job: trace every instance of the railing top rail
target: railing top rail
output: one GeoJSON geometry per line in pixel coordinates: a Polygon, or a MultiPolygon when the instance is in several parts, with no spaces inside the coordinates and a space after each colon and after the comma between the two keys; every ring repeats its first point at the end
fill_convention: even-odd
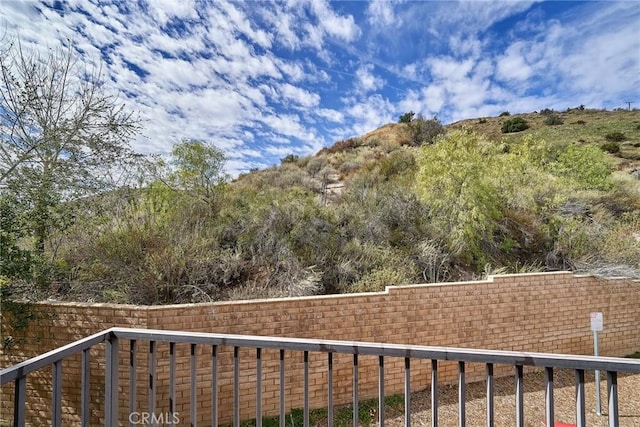
{"type": "Polygon", "coordinates": [[[111,330],[106,330],[87,337],[50,351],[7,368],[0,370],[0,386],[15,380],[32,372],[84,350],[90,348],[95,345],[104,342],[111,333],[111,330]]]}
{"type": "Polygon", "coordinates": [[[294,338],[222,334],[126,328],[111,328],[58,348],[5,369],[0,370],[0,385],[6,384],[41,368],[103,342],[111,336],[124,339],[229,346],[300,351],[325,352],[379,356],[443,360],[530,366],[640,373],[640,360],[620,358],[544,353],[506,351],[382,343],[351,341],[340,341],[294,338]]]}
{"type": "Polygon", "coordinates": [[[401,357],[515,365],[609,371],[640,373],[640,360],[633,359],[562,354],[507,351],[444,347],[351,341],[339,341],[297,338],[238,335],[124,328],[112,328],[111,330],[118,338],[167,342],[202,344],[286,350],[320,352],[327,352],[394,357],[401,357]]]}

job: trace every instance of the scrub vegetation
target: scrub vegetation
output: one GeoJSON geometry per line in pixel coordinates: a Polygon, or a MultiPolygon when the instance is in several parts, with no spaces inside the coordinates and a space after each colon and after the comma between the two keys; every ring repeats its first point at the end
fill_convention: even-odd
{"type": "MultiPolygon", "coordinates": [[[[125,142],[138,131],[138,123],[106,98],[82,133],[68,121],[50,122],[51,115],[18,128],[29,131],[21,141],[17,132],[2,135],[3,149],[16,149],[2,158],[0,258],[0,288],[3,299],[54,299],[143,304],[160,304],[312,295],[383,290],[389,285],[471,279],[494,273],[569,270],[640,277],[640,111],[592,111],[581,106],[561,113],[546,109],[539,113],[477,118],[443,126],[438,120],[407,113],[398,120],[362,136],[340,141],[310,157],[285,156],[279,166],[249,172],[232,180],[224,174],[225,154],[205,141],[178,140],[168,160],[133,155],[125,142]],[[506,123],[526,123],[526,129],[504,131],[506,123]],[[110,176],[107,161],[113,160],[116,174],[110,176]],[[40,139],[31,138],[40,129],[40,139]]],[[[7,73],[2,84],[4,113],[7,96],[21,84],[7,73]]],[[[71,69],[62,51],[58,58],[71,69]]],[[[36,115],[14,115],[25,120],[36,115]]],[[[25,102],[38,102],[25,94],[25,102]]]]}

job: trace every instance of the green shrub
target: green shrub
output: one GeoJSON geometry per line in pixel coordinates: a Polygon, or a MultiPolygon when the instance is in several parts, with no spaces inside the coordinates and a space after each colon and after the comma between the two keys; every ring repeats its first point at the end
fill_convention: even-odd
{"type": "Polygon", "coordinates": [[[354,160],[350,161],[346,161],[339,166],[338,171],[339,172],[341,176],[345,176],[356,171],[360,169],[361,165],[358,161],[354,160]]]}
{"type": "Polygon", "coordinates": [[[410,144],[416,146],[432,144],[437,136],[445,133],[445,129],[441,122],[435,117],[432,119],[426,119],[421,115],[419,115],[407,125],[410,137],[410,144]]]}
{"type": "Polygon", "coordinates": [[[509,111],[505,111],[501,113],[500,112],[499,117],[501,117],[510,116],[510,112],[509,111]]]}
{"type": "Polygon", "coordinates": [[[288,155],[281,159],[281,163],[294,163],[298,161],[299,160],[299,156],[294,154],[288,154],[288,155]]]}
{"type": "Polygon", "coordinates": [[[397,175],[399,175],[405,172],[413,172],[415,164],[415,159],[411,151],[405,149],[397,150],[391,153],[379,161],[380,173],[387,180],[397,175]]]}
{"type": "Polygon", "coordinates": [[[410,283],[410,279],[399,271],[394,267],[388,267],[375,270],[365,275],[352,285],[353,291],[358,292],[373,292],[384,291],[387,286],[396,286],[410,283]]]}
{"type": "Polygon", "coordinates": [[[603,151],[614,154],[615,153],[619,153],[620,151],[620,144],[617,142],[609,142],[602,144],[600,147],[603,151]]]}
{"type": "Polygon", "coordinates": [[[604,152],[597,147],[592,145],[571,145],[559,153],[555,162],[551,163],[548,168],[555,175],[567,179],[574,189],[583,190],[592,189],[606,191],[610,189],[612,185],[611,177],[612,167],[609,160],[604,152]]]}
{"type": "Polygon", "coordinates": [[[552,109],[546,108],[542,110],[541,109],[540,114],[547,116],[550,116],[555,114],[554,110],[552,109]]]}
{"type": "Polygon", "coordinates": [[[613,224],[612,228],[606,231],[602,239],[600,239],[600,246],[597,252],[603,260],[613,264],[625,264],[636,268],[640,268],[640,246],[635,236],[640,235],[640,215],[636,215],[624,214],[619,222],[613,224]]]}
{"type": "Polygon", "coordinates": [[[410,123],[413,119],[415,115],[416,114],[412,111],[410,111],[400,116],[398,123],[410,123]]]}
{"type": "Polygon", "coordinates": [[[605,137],[606,140],[612,142],[621,142],[626,140],[628,138],[622,132],[618,131],[614,131],[606,134],[605,137]]]}
{"type": "Polygon", "coordinates": [[[441,231],[450,252],[471,261],[480,259],[484,256],[480,246],[483,239],[488,236],[492,236],[496,221],[500,217],[501,191],[494,185],[492,174],[494,170],[502,170],[492,162],[497,159],[496,152],[497,146],[475,132],[470,134],[465,130],[458,130],[450,133],[437,144],[423,147],[418,160],[418,171],[416,177],[416,189],[428,208],[432,225],[441,231]]]}
{"type": "Polygon", "coordinates": [[[521,117],[514,117],[514,118],[506,120],[502,125],[501,129],[502,133],[511,133],[523,131],[529,127],[526,121],[521,117]]]}
{"type": "Polygon", "coordinates": [[[556,125],[560,125],[564,123],[561,117],[554,113],[548,114],[544,122],[547,125],[553,126],[556,125]]]}

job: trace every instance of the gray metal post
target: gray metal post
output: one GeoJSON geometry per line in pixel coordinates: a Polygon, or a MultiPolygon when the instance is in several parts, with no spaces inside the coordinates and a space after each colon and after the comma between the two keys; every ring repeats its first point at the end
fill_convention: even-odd
{"type": "Polygon", "coordinates": [[[115,334],[111,333],[106,341],[105,385],[105,426],[112,426],[118,424],[118,385],[119,363],[119,341],[115,334]]]}
{"type": "MultiPolygon", "coordinates": [[[[600,382],[600,371],[595,369],[595,381],[596,403],[596,412],[598,416],[602,415],[601,403],[600,382]]],[[[598,333],[597,331],[594,331],[594,355],[599,357],[598,333]]]]}

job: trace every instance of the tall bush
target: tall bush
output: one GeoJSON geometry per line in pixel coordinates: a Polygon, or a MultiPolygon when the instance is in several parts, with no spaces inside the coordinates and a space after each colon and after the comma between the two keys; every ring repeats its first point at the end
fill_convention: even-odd
{"type": "Polygon", "coordinates": [[[445,133],[445,129],[441,122],[435,117],[431,119],[425,119],[421,114],[408,123],[408,130],[410,137],[410,144],[416,146],[432,144],[437,136],[445,133]]]}
{"type": "Polygon", "coordinates": [[[602,150],[593,145],[579,145],[573,144],[558,153],[556,161],[550,164],[548,168],[553,174],[569,181],[569,185],[578,190],[600,190],[604,191],[609,190],[612,186],[611,173],[613,169],[610,161],[602,150]]]}
{"type": "Polygon", "coordinates": [[[515,118],[508,119],[503,122],[501,129],[502,133],[511,133],[523,131],[529,127],[525,119],[521,117],[513,117],[515,118]]]}

